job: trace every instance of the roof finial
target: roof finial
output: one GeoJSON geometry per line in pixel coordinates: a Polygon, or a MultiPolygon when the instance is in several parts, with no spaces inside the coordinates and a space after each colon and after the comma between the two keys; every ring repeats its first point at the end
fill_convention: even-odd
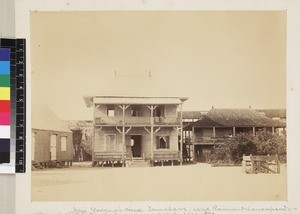
{"type": "Polygon", "coordinates": [[[252,108],[250,104],[249,107],[250,110],[252,108]]]}
{"type": "Polygon", "coordinates": [[[214,109],[214,106],[212,106],[212,109],[214,109]]]}
{"type": "Polygon", "coordinates": [[[116,69],[114,73],[115,77],[117,76],[117,72],[116,69]]]}
{"type": "Polygon", "coordinates": [[[149,70],[149,77],[151,77],[151,70],[149,70]]]}

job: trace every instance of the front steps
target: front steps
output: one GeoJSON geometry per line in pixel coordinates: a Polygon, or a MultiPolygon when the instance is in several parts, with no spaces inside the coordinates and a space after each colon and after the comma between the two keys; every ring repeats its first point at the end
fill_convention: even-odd
{"type": "Polygon", "coordinates": [[[133,158],[132,162],[129,164],[128,163],[128,167],[150,167],[150,163],[141,158],[133,158]]]}

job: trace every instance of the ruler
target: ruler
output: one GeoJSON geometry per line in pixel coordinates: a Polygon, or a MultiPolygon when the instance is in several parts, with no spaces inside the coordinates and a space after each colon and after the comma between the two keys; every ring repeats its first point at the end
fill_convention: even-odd
{"type": "Polygon", "coordinates": [[[2,38],[4,39],[0,39],[0,47],[5,48],[10,48],[11,51],[10,56],[10,79],[11,119],[11,130],[10,136],[11,143],[15,144],[15,172],[20,173],[25,172],[26,166],[26,102],[26,39],[6,39],[2,38]]]}

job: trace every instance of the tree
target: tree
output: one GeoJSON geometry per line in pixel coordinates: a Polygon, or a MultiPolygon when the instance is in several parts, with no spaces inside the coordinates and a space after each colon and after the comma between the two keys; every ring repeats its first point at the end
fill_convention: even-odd
{"type": "Polygon", "coordinates": [[[257,153],[257,149],[253,136],[246,133],[241,133],[239,134],[238,134],[234,137],[230,139],[228,143],[231,160],[235,163],[241,163],[243,158],[243,155],[251,155],[249,154],[256,155],[257,153]]]}
{"type": "Polygon", "coordinates": [[[286,160],[286,135],[280,136],[276,134],[273,134],[265,129],[264,130],[257,132],[255,138],[254,136],[254,141],[258,150],[258,154],[261,155],[278,155],[282,162],[286,160]]]}

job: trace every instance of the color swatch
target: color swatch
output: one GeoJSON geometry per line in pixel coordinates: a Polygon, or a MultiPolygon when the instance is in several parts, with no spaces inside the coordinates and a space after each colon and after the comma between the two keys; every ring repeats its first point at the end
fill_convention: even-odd
{"type": "Polygon", "coordinates": [[[10,49],[8,48],[0,48],[0,163],[9,163],[10,161],[10,106],[10,49]]]}

